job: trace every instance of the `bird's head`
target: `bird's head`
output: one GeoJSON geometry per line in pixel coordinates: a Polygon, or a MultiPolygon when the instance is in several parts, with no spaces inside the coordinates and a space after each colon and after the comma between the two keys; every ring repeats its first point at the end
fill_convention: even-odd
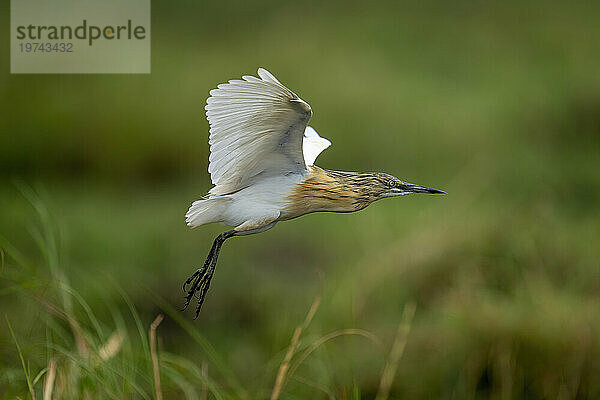
{"type": "Polygon", "coordinates": [[[347,212],[356,211],[363,209],[372,203],[383,198],[400,196],[414,193],[447,194],[443,191],[405,182],[391,175],[384,173],[363,173],[323,170],[315,166],[310,166],[314,177],[306,181],[308,185],[304,186],[307,190],[305,196],[318,198],[333,204],[320,205],[320,210],[347,212]]]}
{"type": "Polygon", "coordinates": [[[400,196],[417,193],[438,194],[446,194],[446,192],[440,190],[405,182],[391,175],[384,173],[378,173],[374,175],[373,184],[371,189],[374,193],[377,199],[400,196]]]}

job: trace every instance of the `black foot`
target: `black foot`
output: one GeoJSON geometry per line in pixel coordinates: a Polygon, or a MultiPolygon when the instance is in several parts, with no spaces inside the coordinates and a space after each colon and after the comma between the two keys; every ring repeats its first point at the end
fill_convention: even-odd
{"type": "Polygon", "coordinates": [[[184,305],[181,311],[186,310],[194,296],[198,299],[195,316],[195,320],[198,317],[200,310],[205,298],[206,293],[210,285],[211,280],[214,273],[214,267],[216,264],[216,258],[212,263],[211,257],[209,257],[206,264],[202,269],[198,269],[195,273],[186,280],[183,286],[183,289],[186,293],[184,305]],[[189,290],[187,288],[191,283],[189,290]]]}
{"type": "Polygon", "coordinates": [[[186,280],[183,285],[183,291],[186,292],[185,301],[182,311],[186,310],[194,296],[198,299],[194,320],[197,319],[201,308],[210,285],[211,280],[213,276],[221,246],[226,239],[235,235],[235,231],[232,230],[221,234],[214,241],[207,258],[202,268],[199,269],[186,280]],[[191,283],[189,290],[187,288],[191,283]]]}

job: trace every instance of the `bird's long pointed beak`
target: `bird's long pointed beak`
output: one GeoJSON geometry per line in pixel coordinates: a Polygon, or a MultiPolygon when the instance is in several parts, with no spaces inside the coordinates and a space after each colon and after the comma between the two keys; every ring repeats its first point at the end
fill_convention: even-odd
{"type": "Polygon", "coordinates": [[[405,191],[411,193],[420,193],[439,194],[447,194],[444,191],[419,185],[409,183],[405,183],[404,188],[405,191]]]}

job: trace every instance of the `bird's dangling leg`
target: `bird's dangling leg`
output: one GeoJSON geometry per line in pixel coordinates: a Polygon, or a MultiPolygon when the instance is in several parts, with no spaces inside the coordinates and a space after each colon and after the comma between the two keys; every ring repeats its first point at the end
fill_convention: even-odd
{"type": "Polygon", "coordinates": [[[221,234],[215,239],[202,268],[199,269],[186,280],[183,285],[183,290],[186,292],[185,301],[182,311],[186,309],[195,295],[198,299],[195,318],[198,318],[199,313],[212,278],[217,261],[220,249],[225,240],[236,235],[235,229],[221,234]],[[187,286],[191,284],[191,286],[188,291],[187,286]]]}

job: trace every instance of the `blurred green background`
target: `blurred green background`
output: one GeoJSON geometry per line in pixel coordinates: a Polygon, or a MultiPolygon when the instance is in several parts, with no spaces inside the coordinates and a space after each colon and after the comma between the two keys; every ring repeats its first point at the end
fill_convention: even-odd
{"type": "MultiPolygon", "coordinates": [[[[25,376],[43,373],[32,389],[40,397],[48,360],[58,360],[57,393],[78,398],[152,398],[154,394],[145,333],[157,314],[167,314],[157,333],[164,398],[203,398],[200,373],[211,380],[209,398],[269,398],[294,329],[303,321],[316,295],[321,297],[320,307],[302,334],[294,360],[330,332],[356,327],[370,337],[347,335],[330,340],[307,355],[281,392],[281,398],[375,398],[385,365],[397,366],[389,398],[600,398],[600,90],[600,2],[440,2],[406,2],[152,1],[152,73],[148,75],[9,75],[9,53],[0,53],[0,239],[5,261],[0,272],[0,398],[29,397],[25,376]],[[214,224],[189,231],[183,217],[190,203],[209,191],[207,129],[203,108],[210,89],[223,81],[254,73],[261,65],[313,106],[312,127],[334,143],[316,162],[327,169],[388,172],[408,181],[446,190],[447,196],[413,196],[379,202],[356,214],[315,214],[282,224],[264,234],[227,241],[200,318],[168,310],[182,306],[181,282],[204,260],[214,237],[226,228],[214,224]],[[75,350],[73,323],[50,304],[75,319],[98,349],[116,328],[124,338],[121,350],[102,372],[75,350]],[[406,305],[416,306],[408,335],[396,334],[406,305]],[[401,358],[394,364],[391,349],[395,340],[407,341],[401,358]],[[76,382],[76,388],[60,389],[61,382],[76,382]],[[139,335],[131,310],[139,315],[139,335]]],[[[9,25],[8,3],[1,5],[2,24],[9,25]]],[[[3,34],[0,43],[7,50],[10,36],[3,34]]]]}

